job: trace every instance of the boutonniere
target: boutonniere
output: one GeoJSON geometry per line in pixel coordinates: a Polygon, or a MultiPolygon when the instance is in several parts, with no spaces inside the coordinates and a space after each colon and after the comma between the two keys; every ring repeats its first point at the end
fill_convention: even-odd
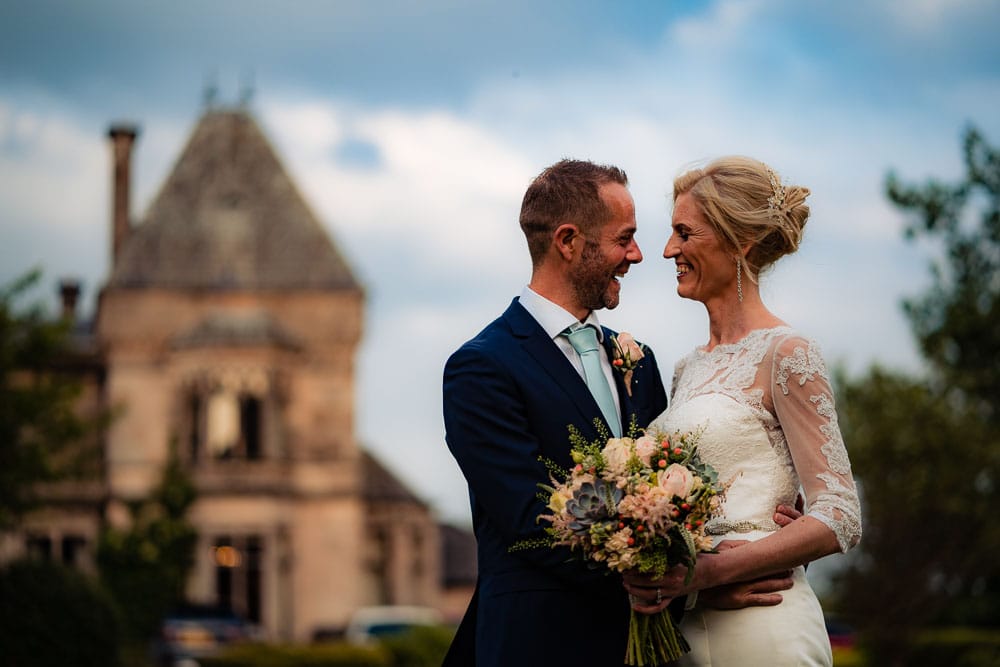
{"type": "Polygon", "coordinates": [[[620,332],[617,336],[611,335],[612,349],[612,365],[623,373],[624,381],[628,395],[632,396],[631,378],[641,359],[645,356],[642,345],[635,340],[632,335],[626,332],[620,332]]]}

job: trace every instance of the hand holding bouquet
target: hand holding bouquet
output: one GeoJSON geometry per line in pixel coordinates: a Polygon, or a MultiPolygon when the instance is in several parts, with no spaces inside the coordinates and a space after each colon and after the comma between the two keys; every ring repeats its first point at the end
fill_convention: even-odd
{"type": "MultiPolygon", "coordinates": [[[[605,438],[588,443],[577,429],[570,426],[571,455],[575,464],[562,481],[552,478],[552,485],[540,485],[548,493],[547,504],[550,513],[538,517],[551,524],[546,530],[553,546],[566,546],[581,553],[585,558],[618,573],[633,571],[659,578],[673,566],[684,565],[692,571],[698,553],[712,550],[711,538],[705,535],[704,526],[720,506],[720,489],[715,471],[697,456],[698,433],[673,433],[647,432],[640,437],[605,438]]],[[[667,610],[648,616],[631,612],[626,664],[642,666],[667,663],[690,650],[667,610]]]]}

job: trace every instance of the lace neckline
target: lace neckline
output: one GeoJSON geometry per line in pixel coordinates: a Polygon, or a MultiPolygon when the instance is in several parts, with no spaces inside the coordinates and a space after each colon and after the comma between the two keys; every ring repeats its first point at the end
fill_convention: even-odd
{"type": "Polygon", "coordinates": [[[732,343],[721,343],[715,346],[712,350],[708,350],[706,345],[697,347],[695,351],[698,355],[710,356],[735,353],[751,345],[759,339],[766,338],[780,332],[788,332],[792,331],[792,327],[785,325],[777,325],[777,326],[761,328],[752,330],[737,341],[732,343]]]}

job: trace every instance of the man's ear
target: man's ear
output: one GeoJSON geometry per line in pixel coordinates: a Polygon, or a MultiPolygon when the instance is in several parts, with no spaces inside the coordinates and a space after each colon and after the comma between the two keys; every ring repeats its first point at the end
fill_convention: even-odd
{"type": "Polygon", "coordinates": [[[557,227],[553,234],[553,245],[565,261],[571,261],[574,253],[574,246],[580,246],[583,240],[580,234],[579,229],[575,224],[569,223],[563,223],[557,227]]]}

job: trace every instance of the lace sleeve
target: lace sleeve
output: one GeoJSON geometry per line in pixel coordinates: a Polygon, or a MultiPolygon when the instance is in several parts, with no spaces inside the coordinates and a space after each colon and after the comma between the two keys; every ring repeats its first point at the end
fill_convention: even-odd
{"type": "Polygon", "coordinates": [[[775,413],[786,439],[793,462],[805,494],[808,514],[827,525],[836,535],[841,551],[845,551],[857,544],[861,535],[860,505],[846,449],[839,427],[828,373],[819,348],[811,341],[794,334],[781,340],[775,350],[772,368],[772,391],[775,413]]]}

